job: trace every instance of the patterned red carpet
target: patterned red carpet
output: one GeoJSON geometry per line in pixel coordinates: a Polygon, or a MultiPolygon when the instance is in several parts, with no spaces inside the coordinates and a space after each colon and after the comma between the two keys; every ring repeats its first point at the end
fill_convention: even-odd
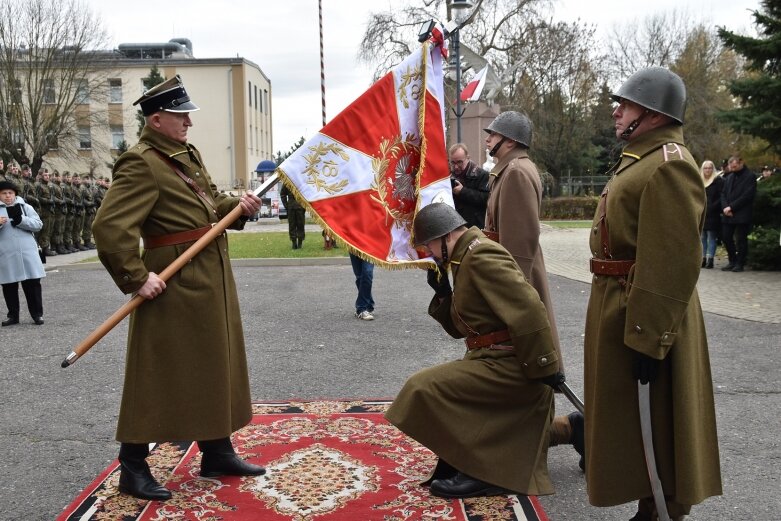
{"type": "Polygon", "coordinates": [[[259,520],[280,521],[370,521],[444,520],[461,521],[548,521],[536,498],[516,495],[458,501],[432,497],[427,488],[419,485],[436,462],[434,455],[386,422],[382,415],[389,405],[388,401],[314,401],[265,404],[255,404],[253,422],[233,436],[239,454],[253,463],[263,464],[269,470],[265,476],[210,479],[199,477],[200,455],[195,444],[164,443],[156,446],[148,460],[156,478],[173,492],[173,498],[165,503],[144,501],[117,493],[118,465],[115,461],[63,511],[58,521],[88,520],[117,521],[139,520],[158,521],[173,519],[199,521],[259,520]]]}

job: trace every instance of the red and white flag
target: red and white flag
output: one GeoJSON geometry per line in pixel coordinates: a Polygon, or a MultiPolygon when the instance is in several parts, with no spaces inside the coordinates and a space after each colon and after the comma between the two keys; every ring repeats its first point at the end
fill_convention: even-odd
{"type": "Polygon", "coordinates": [[[453,203],[444,133],[444,96],[442,66],[443,49],[430,40],[378,81],[281,164],[277,171],[298,199],[321,225],[354,253],[374,264],[390,268],[430,266],[431,260],[420,256],[412,244],[412,220],[421,208],[433,202],[453,203]]]}
{"type": "Polygon", "coordinates": [[[461,101],[478,101],[485,85],[487,75],[488,65],[487,65],[475,75],[471,82],[467,84],[461,92],[461,101]]]}

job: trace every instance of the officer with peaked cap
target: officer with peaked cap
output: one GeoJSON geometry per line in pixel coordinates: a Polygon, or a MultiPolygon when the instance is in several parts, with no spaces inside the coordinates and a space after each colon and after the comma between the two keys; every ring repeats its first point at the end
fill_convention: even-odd
{"type": "Polygon", "coordinates": [[[527,281],[511,254],[502,246],[487,238],[476,227],[466,228],[464,220],[453,207],[442,202],[423,207],[414,219],[413,227],[416,244],[425,247],[445,270],[438,279],[434,270],[429,271],[429,283],[435,291],[427,311],[452,337],[465,339],[466,351],[463,359],[422,370],[409,378],[386,414],[387,419],[401,430],[437,454],[440,460],[433,474],[430,491],[433,495],[452,498],[505,494],[509,491],[530,495],[541,495],[554,493],[547,467],[549,426],[553,411],[553,391],[544,379],[557,373],[558,366],[552,334],[546,311],[535,290],[527,281]],[[452,290],[447,275],[448,267],[454,276],[452,290]]]}
{"type": "Polygon", "coordinates": [[[666,507],[671,519],[683,519],[693,505],[722,492],[713,393],[705,327],[696,288],[702,257],[700,234],[704,222],[705,192],[699,170],[684,142],[683,131],[686,91],[682,78],[662,67],[652,67],[635,72],[612,97],[618,104],[613,113],[616,138],[625,142],[620,162],[609,171],[614,175],[602,193],[590,236],[592,282],[585,329],[586,475],[589,502],[596,506],[611,506],[639,499],[635,521],[658,520],[645,457],[639,410],[638,383],[650,385],[653,448],[666,507]]]}
{"type": "Polygon", "coordinates": [[[138,144],[120,156],[115,164],[112,182],[92,225],[100,259],[122,292],[135,293],[148,300],[131,314],[125,379],[116,438],[121,442],[119,491],[141,498],[165,500],[172,494],[153,477],[146,461],[150,441],[196,440],[203,453],[200,472],[203,477],[261,475],[266,469],[237,457],[229,435],[247,424],[252,417],[245,348],[237,293],[229,259],[226,234],[219,236],[167,283],[156,275],[239,204],[244,216],[230,227],[242,229],[246,218],[258,211],[261,201],[250,192],[236,198],[219,192],[211,179],[199,151],[187,141],[191,112],[197,110],[178,75],[146,91],[134,104],[140,104],[146,122],[138,144]],[[139,240],[143,240],[144,254],[139,253],[139,240]]]}

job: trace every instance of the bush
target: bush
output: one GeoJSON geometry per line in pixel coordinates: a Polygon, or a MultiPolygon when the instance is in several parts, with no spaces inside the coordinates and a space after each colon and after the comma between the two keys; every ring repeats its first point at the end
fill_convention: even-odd
{"type": "Polygon", "coordinates": [[[779,246],[779,234],[781,234],[781,175],[776,174],[759,182],[757,186],[757,191],[754,206],[753,221],[754,227],[749,237],[749,262],[754,269],[769,270],[781,270],[781,246],[779,246]]]}
{"type": "Polygon", "coordinates": [[[599,197],[593,196],[585,196],[583,197],[560,197],[543,200],[542,205],[541,219],[546,220],[591,220],[595,213],[599,201],[599,197]]]}

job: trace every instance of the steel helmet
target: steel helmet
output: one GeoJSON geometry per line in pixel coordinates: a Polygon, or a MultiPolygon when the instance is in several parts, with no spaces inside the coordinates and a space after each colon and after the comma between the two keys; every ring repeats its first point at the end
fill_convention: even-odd
{"type": "Polygon", "coordinates": [[[489,125],[484,131],[497,133],[507,138],[517,142],[527,148],[530,148],[533,136],[532,124],[528,117],[522,113],[514,111],[507,111],[498,115],[489,125]]]}
{"type": "Polygon", "coordinates": [[[466,222],[453,207],[445,203],[432,203],[421,209],[416,216],[413,223],[413,231],[415,246],[420,246],[432,240],[439,238],[456,229],[466,224],[466,222]]]}
{"type": "Polygon", "coordinates": [[[636,72],[626,80],[616,93],[612,94],[611,98],[615,101],[626,99],[646,108],[670,117],[682,125],[684,121],[684,116],[686,105],[686,89],[682,80],[678,75],[663,67],[650,67],[636,72]]]}

